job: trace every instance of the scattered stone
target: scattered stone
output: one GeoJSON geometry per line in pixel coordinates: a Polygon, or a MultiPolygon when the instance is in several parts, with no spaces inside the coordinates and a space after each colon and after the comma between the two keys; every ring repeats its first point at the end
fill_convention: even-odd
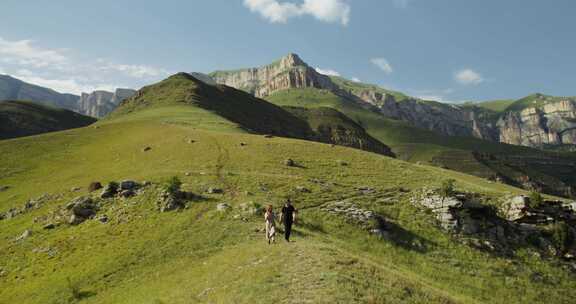
{"type": "Polygon", "coordinates": [[[152,148],[148,146],[142,149],[143,152],[147,152],[151,150],[152,150],[152,148]]]}
{"type": "Polygon", "coordinates": [[[296,166],[296,165],[295,161],[289,158],[289,159],[284,160],[284,164],[287,166],[292,167],[296,166]]]}
{"type": "Polygon", "coordinates": [[[9,189],[11,188],[8,186],[0,186],[0,192],[3,192],[8,190],[9,189]]]}
{"type": "Polygon", "coordinates": [[[186,176],[188,177],[192,175],[191,174],[190,172],[186,172],[185,175],[186,176]]]}
{"type": "Polygon", "coordinates": [[[187,142],[188,144],[192,144],[196,142],[196,141],[192,139],[188,139],[187,142]]]}
{"type": "Polygon", "coordinates": [[[243,142],[242,143],[241,141],[240,146],[245,147],[243,146],[247,146],[247,144],[243,142]]]}
{"type": "Polygon", "coordinates": [[[124,190],[120,192],[120,196],[124,198],[128,198],[132,197],[136,195],[136,192],[133,190],[124,190]]]}
{"type": "Polygon", "coordinates": [[[131,180],[125,180],[120,183],[120,190],[135,190],[141,186],[136,182],[131,180]]]}
{"type": "Polygon", "coordinates": [[[361,194],[365,195],[372,194],[376,192],[376,189],[375,189],[371,187],[365,186],[361,186],[363,187],[358,187],[357,189],[361,194]]]}
{"type": "Polygon", "coordinates": [[[300,192],[303,193],[311,193],[313,192],[309,189],[305,187],[301,186],[297,186],[295,189],[300,192]]]}
{"type": "Polygon", "coordinates": [[[117,195],[119,186],[116,182],[111,182],[107,184],[107,185],[103,190],[100,196],[103,199],[111,198],[117,195]]]}
{"type": "Polygon", "coordinates": [[[227,211],[231,209],[231,206],[225,203],[221,203],[217,205],[217,211],[222,212],[223,212],[227,211]]]}
{"type": "Polygon", "coordinates": [[[341,160],[337,160],[337,164],[341,166],[348,166],[349,164],[345,161],[341,160]]]}
{"type": "Polygon", "coordinates": [[[99,182],[93,182],[89,184],[88,189],[89,192],[93,192],[95,191],[103,188],[101,183],[99,182]]]}
{"type": "Polygon", "coordinates": [[[143,187],[148,187],[152,185],[153,184],[149,181],[144,181],[142,184],[143,187]]]}
{"type": "Polygon", "coordinates": [[[209,187],[206,192],[206,193],[211,194],[222,194],[224,193],[223,189],[219,188],[217,188],[209,187]]]}
{"type": "Polygon", "coordinates": [[[89,218],[91,218],[95,216],[99,207],[93,202],[92,198],[88,197],[78,197],[66,205],[66,209],[71,211],[72,215],[70,216],[69,223],[73,225],[77,225],[83,222],[89,218]]]}
{"type": "Polygon", "coordinates": [[[49,223],[45,225],[44,224],[43,229],[48,230],[50,230],[56,228],[56,225],[53,223],[49,223]]]}
{"type": "Polygon", "coordinates": [[[27,229],[20,235],[20,236],[16,238],[16,241],[20,241],[24,240],[29,237],[30,237],[32,233],[31,230],[27,229]]]}
{"type": "Polygon", "coordinates": [[[241,210],[244,215],[249,216],[258,215],[262,214],[263,210],[261,206],[260,205],[253,202],[248,202],[250,203],[243,203],[239,205],[239,209],[241,210]]]}
{"type": "Polygon", "coordinates": [[[81,190],[83,188],[79,187],[73,187],[75,188],[71,188],[70,191],[73,192],[77,192],[81,190]]]}
{"type": "Polygon", "coordinates": [[[102,223],[106,223],[110,220],[109,219],[107,215],[103,215],[99,217],[98,220],[98,221],[102,223]]]}

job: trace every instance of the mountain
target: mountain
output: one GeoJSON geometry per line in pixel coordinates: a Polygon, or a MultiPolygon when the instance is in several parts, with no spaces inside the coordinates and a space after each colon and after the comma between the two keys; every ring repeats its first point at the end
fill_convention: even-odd
{"type": "Polygon", "coordinates": [[[86,115],[99,118],[104,117],[115,109],[120,102],[134,95],[137,91],[129,89],[117,89],[114,93],[103,91],[95,91],[91,93],[82,93],[79,99],[77,111],[86,115]]]}
{"type": "Polygon", "coordinates": [[[281,106],[293,106],[310,108],[327,107],[335,108],[361,126],[373,137],[379,141],[387,144],[399,158],[415,162],[426,163],[510,184],[528,189],[534,188],[549,193],[570,197],[576,193],[576,180],[571,172],[576,171],[576,156],[569,154],[560,154],[499,143],[499,131],[494,128],[501,114],[475,105],[458,106],[413,98],[397,92],[382,89],[376,86],[348,81],[341,78],[320,75],[295,55],[290,55],[275,63],[261,68],[226,72],[222,71],[210,74],[217,81],[235,85],[250,92],[266,92],[266,100],[281,106]],[[267,75],[275,75],[268,78],[275,83],[283,83],[288,85],[280,87],[266,84],[266,78],[248,77],[246,75],[267,75]],[[323,81],[294,82],[295,75],[299,75],[297,79],[322,79],[323,81]],[[304,75],[294,74],[293,71],[303,71],[304,75]],[[280,67],[284,67],[288,70],[283,73],[280,67]]]}
{"type": "Polygon", "coordinates": [[[41,103],[74,111],[77,109],[78,96],[70,94],[62,94],[50,89],[27,83],[7,75],[0,75],[0,101],[7,100],[27,100],[41,103]]]}
{"type": "Polygon", "coordinates": [[[133,95],[136,91],[129,89],[117,89],[114,93],[105,91],[97,91],[90,93],[82,93],[81,96],[59,93],[54,90],[27,83],[12,77],[5,75],[0,75],[0,101],[13,100],[27,100],[51,106],[70,110],[81,114],[99,118],[103,117],[109,113],[123,100],[133,95]]]}
{"type": "Polygon", "coordinates": [[[94,123],[96,119],[89,117],[67,110],[52,107],[24,101],[6,101],[0,103],[0,139],[6,139],[39,134],[43,133],[83,127],[94,123]]]}
{"type": "MultiPolygon", "coordinates": [[[[120,105],[111,115],[112,118],[124,115],[146,111],[152,108],[165,107],[180,105],[202,109],[211,113],[221,120],[233,123],[239,128],[254,133],[312,140],[328,143],[353,147],[391,156],[391,150],[385,145],[367,134],[364,129],[337,111],[332,109],[312,110],[291,108],[287,109],[280,107],[242,91],[223,85],[211,85],[204,82],[187,73],[178,73],[159,83],[145,87],[133,97],[125,100],[120,105]]],[[[191,123],[200,123],[196,121],[191,123]]]]}
{"type": "MultiPolygon", "coordinates": [[[[269,96],[287,102],[325,104],[303,113],[268,104],[248,94],[221,86],[208,86],[183,73],[147,87],[122,103],[116,111],[91,127],[0,141],[0,303],[169,303],[174,304],[201,303],[571,303],[576,296],[575,277],[576,231],[573,202],[555,197],[531,195],[521,189],[469,175],[424,164],[413,163],[352,148],[299,139],[258,134],[254,129],[276,131],[273,118],[294,126],[286,132],[297,135],[316,130],[330,138],[348,134],[332,127],[337,120],[345,128],[363,127],[373,134],[399,140],[409,136],[418,141],[440,135],[383,116],[326,90],[308,88],[279,91],[269,96]],[[290,244],[284,241],[279,230],[274,245],[265,242],[262,208],[271,205],[278,215],[288,197],[300,211],[290,244]],[[349,113],[344,117],[335,111],[322,109],[331,102],[349,113]],[[235,122],[225,117],[227,112],[240,112],[235,122]],[[261,128],[251,120],[264,122],[261,128]]],[[[501,148],[505,145],[467,138],[478,144],[501,148]]],[[[430,148],[413,151],[432,154],[430,148]]],[[[516,151],[533,149],[509,146],[516,151]]]]}

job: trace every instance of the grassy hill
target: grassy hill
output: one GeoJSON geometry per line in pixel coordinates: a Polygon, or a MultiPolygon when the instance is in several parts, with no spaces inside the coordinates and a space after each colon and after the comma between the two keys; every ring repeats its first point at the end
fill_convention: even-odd
{"type": "Polygon", "coordinates": [[[504,99],[500,100],[494,100],[475,103],[471,104],[488,110],[494,111],[500,113],[500,112],[504,112],[511,104],[515,102],[515,100],[511,99],[504,99]]]}
{"type": "Polygon", "coordinates": [[[413,162],[423,162],[482,177],[488,178],[498,175],[503,175],[520,187],[520,182],[513,182],[527,176],[539,183],[545,185],[544,190],[550,193],[563,194],[571,186],[576,185],[576,181],[570,172],[576,169],[576,159],[573,154],[546,152],[530,148],[485,141],[469,137],[454,137],[442,136],[430,131],[415,128],[404,122],[388,119],[378,114],[366,109],[351,101],[325,90],[309,89],[293,89],[274,93],[266,99],[281,106],[318,107],[333,107],[351,118],[367,130],[370,135],[392,147],[393,151],[399,158],[413,162]]]}
{"type": "MultiPolygon", "coordinates": [[[[411,164],[400,160],[355,149],[281,137],[267,138],[254,134],[212,111],[187,105],[176,95],[161,97],[178,91],[171,87],[161,94],[148,88],[140,93],[150,105],[144,108],[131,99],[110,118],[90,127],[0,142],[0,186],[9,187],[0,192],[0,211],[21,206],[31,198],[44,203],[11,219],[0,220],[0,303],[424,303],[568,303],[575,297],[574,274],[559,265],[536,256],[528,248],[508,257],[498,257],[462,244],[440,229],[433,217],[410,204],[411,192],[426,187],[437,187],[444,179],[455,178],[458,190],[480,193],[495,199],[521,190],[468,175],[435,167],[411,164]],[[48,230],[41,228],[61,212],[72,198],[88,194],[86,188],[90,182],[120,181],[124,179],[153,182],[140,194],[131,198],[97,199],[98,192],[92,195],[99,205],[98,216],[105,215],[110,219],[105,224],[94,218],[76,226],[62,224],[48,230]],[[245,207],[273,204],[277,209],[286,197],[292,197],[300,211],[300,221],[296,227],[294,243],[269,245],[264,241],[262,216],[250,213],[245,207]],[[328,202],[350,200],[359,206],[382,214],[397,227],[398,239],[380,239],[346,219],[320,209],[328,202]],[[171,176],[178,176],[184,184],[183,189],[201,196],[180,211],[160,213],[156,205],[163,183],[171,176]],[[232,207],[228,212],[218,212],[216,206],[225,202],[232,207]],[[208,187],[223,188],[224,194],[206,194],[208,187]],[[283,162],[290,157],[301,166],[288,167],[283,162]],[[21,240],[16,240],[28,228],[31,235],[21,240]]],[[[370,116],[366,115],[362,125],[370,126],[370,116]]]]}
{"type": "Polygon", "coordinates": [[[69,129],[83,127],[93,123],[97,120],[96,119],[67,110],[50,107],[31,102],[23,101],[4,101],[0,103],[0,139],[7,139],[69,129]]]}

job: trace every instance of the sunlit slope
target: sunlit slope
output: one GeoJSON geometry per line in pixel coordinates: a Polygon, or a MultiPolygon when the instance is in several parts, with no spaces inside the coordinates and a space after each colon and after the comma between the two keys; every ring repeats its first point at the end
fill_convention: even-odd
{"type": "Polygon", "coordinates": [[[28,199],[47,194],[51,197],[39,208],[0,223],[0,303],[68,303],[74,290],[79,291],[80,303],[489,303],[565,303],[575,296],[572,280],[567,271],[532,256],[520,254],[512,258],[499,258],[458,243],[438,228],[432,216],[409,204],[410,191],[426,186],[438,186],[444,179],[455,178],[460,190],[474,191],[496,197],[521,191],[511,187],[491,183],[479,178],[434,167],[418,165],[360,150],[301,140],[250,134],[218,116],[178,104],[168,104],[114,117],[90,127],[0,142],[0,185],[10,187],[0,193],[0,212],[21,205],[28,199]],[[99,214],[106,214],[111,220],[106,224],[91,219],[78,226],[64,225],[44,231],[42,218],[65,205],[72,198],[87,194],[86,187],[92,181],[105,182],[124,179],[153,182],[153,186],[134,198],[103,201],[99,214]],[[241,204],[274,204],[277,209],[285,197],[291,197],[300,209],[301,221],[296,227],[294,243],[270,246],[263,240],[261,217],[241,212],[241,204]],[[351,200],[364,208],[383,214],[402,229],[406,242],[397,243],[380,239],[341,218],[322,211],[318,206],[343,199],[351,200]],[[183,189],[204,196],[181,211],[161,213],[157,210],[158,184],[176,175],[184,182],[183,189]],[[218,203],[227,203],[233,208],[224,214],[215,210],[218,203]],[[224,188],[224,194],[205,194],[207,187],[224,188]],[[32,234],[21,242],[15,240],[27,228],[32,234]],[[286,158],[292,158],[299,166],[289,167],[284,164],[286,158]],[[358,188],[373,188],[374,192],[362,193],[358,188]],[[533,280],[535,273],[550,280],[533,280]],[[513,286],[524,286],[521,293],[513,286]]]}

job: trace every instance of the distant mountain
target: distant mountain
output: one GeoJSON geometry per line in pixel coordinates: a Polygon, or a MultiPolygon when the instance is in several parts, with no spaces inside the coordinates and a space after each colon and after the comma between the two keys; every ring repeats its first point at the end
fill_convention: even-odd
{"type": "Polygon", "coordinates": [[[81,114],[99,118],[103,117],[115,109],[118,104],[123,100],[133,95],[137,91],[129,89],[117,89],[114,93],[105,91],[96,91],[88,94],[83,92],[81,96],[57,92],[51,89],[27,83],[7,75],[0,75],[0,101],[13,100],[26,100],[51,106],[70,110],[81,114]]]}
{"type": "Polygon", "coordinates": [[[283,90],[308,88],[326,90],[389,118],[404,121],[416,127],[436,132],[443,135],[473,137],[491,141],[532,147],[547,148],[570,145],[576,145],[576,98],[566,98],[554,97],[537,94],[515,101],[505,100],[474,104],[456,105],[425,100],[408,96],[402,93],[384,89],[378,86],[352,81],[339,77],[322,75],[303,61],[298,55],[290,54],[273,63],[261,67],[227,71],[218,71],[208,74],[213,80],[251,93],[258,97],[266,97],[283,90]]]}
{"type": "Polygon", "coordinates": [[[6,101],[0,103],[0,139],[4,139],[13,138],[69,129],[83,127],[93,123],[97,120],[68,110],[47,106],[26,101],[6,101]]]}
{"type": "Polygon", "coordinates": [[[392,156],[390,148],[367,134],[363,128],[341,113],[333,109],[314,110],[302,108],[283,108],[253,96],[245,92],[223,85],[209,85],[187,73],[178,73],[156,84],[145,87],[134,96],[123,101],[117,109],[111,114],[111,119],[119,116],[133,114],[151,109],[174,106],[185,106],[189,108],[199,108],[210,112],[223,120],[231,122],[251,133],[272,135],[310,140],[352,147],[386,155],[392,156]]]}
{"type": "Polygon", "coordinates": [[[63,94],[47,88],[27,83],[7,75],[0,75],[0,100],[26,100],[38,102],[60,108],[76,111],[79,97],[72,94],[63,94]]]}
{"type": "Polygon", "coordinates": [[[222,71],[209,74],[216,81],[236,86],[254,94],[259,94],[272,103],[282,106],[293,106],[311,108],[330,107],[338,110],[366,130],[369,135],[391,147],[397,157],[414,162],[422,162],[499,181],[528,189],[534,189],[565,196],[573,196],[576,191],[576,180],[572,177],[576,167],[576,158],[567,154],[563,155],[535,149],[504,144],[499,141],[501,133],[497,123],[504,114],[476,105],[455,105],[423,100],[368,84],[358,83],[341,78],[324,76],[311,68],[295,55],[292,54],[274,63],[263,67],[226,72],[222,71]]]}
{"type": "Polygon", "coordinates": [[[117,89],[114,93],[106,91],[95,91],[89,94],[83,92],[79,99],[77,112],[94,117],[100,118],[105,116],[114,110],[120,102],[134,95],[137,91],[129,89],[117,89]]]}

